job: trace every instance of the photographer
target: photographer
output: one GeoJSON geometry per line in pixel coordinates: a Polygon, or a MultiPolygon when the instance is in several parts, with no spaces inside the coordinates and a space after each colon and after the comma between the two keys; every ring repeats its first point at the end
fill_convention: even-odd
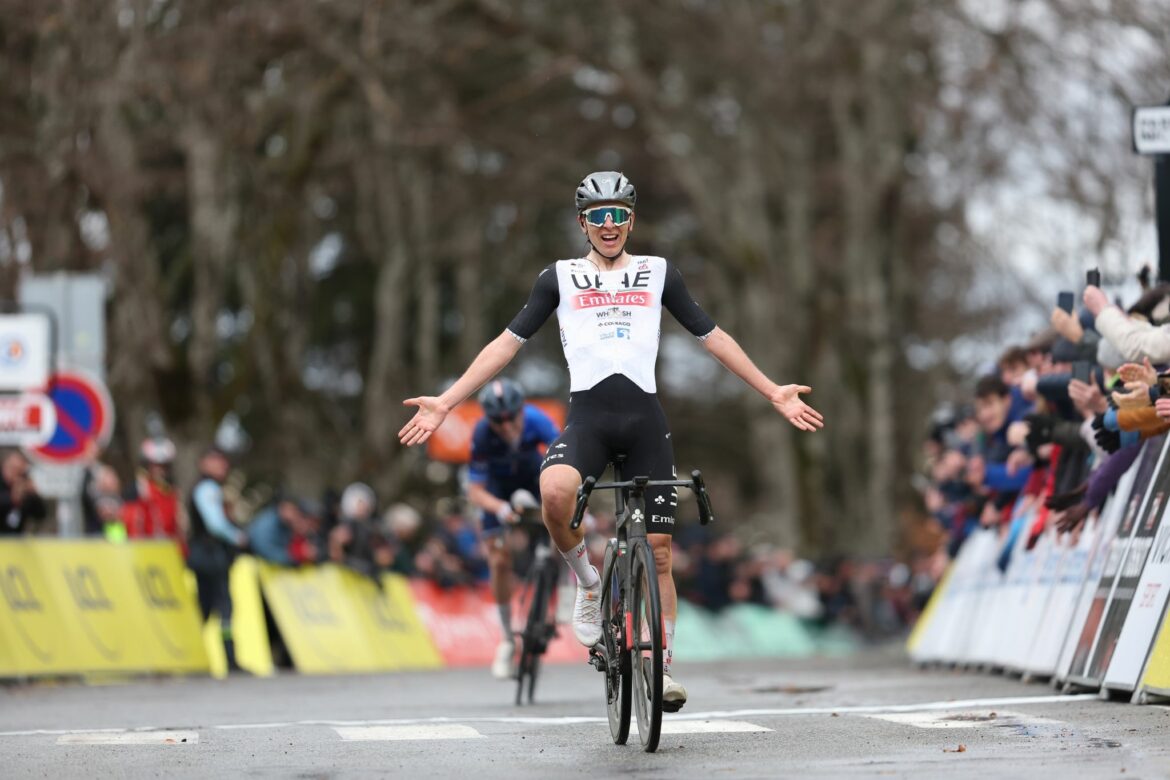
{"type": "Polygon", "coordinates": [[[0,535],[17,535],[28,531],[29,522],[43,520],[47,514],[45,503],[37,491],[30,476],[30,461],[19,451],[13,451],[4,457],[0,471],[0,535]]]}

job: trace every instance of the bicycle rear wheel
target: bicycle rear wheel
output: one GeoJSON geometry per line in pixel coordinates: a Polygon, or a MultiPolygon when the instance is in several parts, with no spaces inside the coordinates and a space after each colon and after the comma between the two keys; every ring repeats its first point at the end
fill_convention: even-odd
{"type": "Polygon", "coordinates": [[[663,643],[661,610],[657,574],[652,551],[648,542],[640,538],[630,545],[633,556],[631,575],[632,637],[633,698],[637,715],[640,742],[647,753],[657,750],[661,731],[663,680],[663,643]]]}
{"type": "Polygon", "coordinates": [[[630,655],[626,649],[625,613],[620,575],[615,560],[616,551],[612,543],[606,549],[602,571],[603,575],[601,600],[602,622],[602,639],[605,650],[606,669],[604,673],[608,720],[612,737],[616,745],[624,745],[628,739],[631,717],[631,690],[630,655]]]}

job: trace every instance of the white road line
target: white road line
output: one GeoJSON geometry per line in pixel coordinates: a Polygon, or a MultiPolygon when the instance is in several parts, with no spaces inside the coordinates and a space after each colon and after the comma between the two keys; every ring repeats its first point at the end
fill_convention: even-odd
{"type": "Polygon", "coordinates": [[[405,725],[362,727],[335,727],[334,729],[344,741],[386,741],[471,739],[484,738],[477,730],[469,726],[457,724],[437,724],[435,725],[405,725]]]}
{"type": "MultiPolygon", "coordinates": [[[[669,735],[719,733],[750,733],[771,732],[771,729],[748,722],[736,720],[695,720],[689,721],[663,720],[661,728],[661,734],[669,735]]],[[[636,720],[632,724],[632,731],[638,732],[636,720]]]]}
{"type": "MultiPolygon", "coordinates": [[[[1070,703],[1100,699],[1096,694],[1079,694],[947,701],[904,705],[875,705],[805,708],[759,709],[696,712],[668,715],[665,721],[726,719],[768,716],[789,716],[929,711],[934,710],[954,710],[1034,704],[1049,704],[1070,703]]],[[[607,718],[597,717],[469,716],[350,721],[304,721],[223,725],[214,727],[220,729],[266,729],[299,726],[324,725],[328,726],[399,725],[427,723],[491,723],[545,725],[570,725],[607,722],[607,718]]]]}
{"type": "Polygon", "coordinates": [[[1040,717],[1027,716],[1021,713],[998,711],[992,715],[988,710],[959,712],[951,711],[940,713],[936,711],[926,711],[905,713],[864,714],[863,717],[887,721],[898,724],[931,729],[968,729],[1010,725],[1062,725],[1061,721],[1040,717]]]}
{"type": "Polygon", "coordinates": [[[183,730],[119,731],[100,730],[102,731],[76,732],[59,736],[56,744],[63,745],[193,745],[198,743],[198,732],[183,730]]]}
{"type": "MultiPolygon", "coordinates": [[[[839,714],[864,714],[975,709],[1044,704],[1067,704],[1099,700],[1097,694],[1090,694],[1011,697],[930,702],[900,705],[860,705],[833,707],[722,710],[676,714],[667,716],[666,721],[727,719],[774,716],[809,716],[839,714]]],[[[548,717],[522,716],[467,716],[394,719],[344,720],[307,720],[216,725],[207,727],[222,730],[276,729],[303,726],[327,726],[332,727],[429,724],[442,723],[490,723],[544,725],[576,725],[608,722],[604,717],[580,716],[548,717]]],[[[0,737],[12,737],[122,731],[118,729],[36,729],[30,730],[0,732],[0,737]]]]}

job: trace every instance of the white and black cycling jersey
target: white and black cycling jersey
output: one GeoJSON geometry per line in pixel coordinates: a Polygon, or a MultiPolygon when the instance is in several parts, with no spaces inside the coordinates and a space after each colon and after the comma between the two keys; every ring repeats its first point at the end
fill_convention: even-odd
{"type": "Polygon", "coordinates": [[[717,327],[714,322],[691,297],[678,269],[663,257],[631,256],[627,267],[603,272],[587,259],[558,260],[541,271],[525,306],[508,325],[508,331],[522,342],[532,337],[556,310],[562,344],[570,372],[571,392],[589,390],[610,375],[622,374],[648,393],[656,393],[655,369],[661,326],[661,311],[664,306],[692,334],[703,340],[717,327]]]}

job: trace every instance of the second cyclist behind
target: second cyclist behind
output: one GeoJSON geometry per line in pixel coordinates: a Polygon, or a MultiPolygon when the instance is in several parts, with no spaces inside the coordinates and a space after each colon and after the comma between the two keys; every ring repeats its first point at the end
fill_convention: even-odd
{"type": "Polygon", "coordinates": [[[513,642],[511,612],[513,585],[513,559],[504,534],[507,526],[517,520],[519,507],[513,505],[513,496],[519,491],[527,493],[529,502],[539,500],[541,463],[548,448],[560,434],[558,427],[543,411],[525,402],[525,395],[521,387],[510,379],[501,378],[491,381],[481,392],[479,400],[485,415],[474,428],[468,479],[468,500],[481,510],[481,535],[487,552],[491,591],[498,606],[503,638],[497,647],[491,669],[493,676],[504,680],[512,676],[513,642]]]}

